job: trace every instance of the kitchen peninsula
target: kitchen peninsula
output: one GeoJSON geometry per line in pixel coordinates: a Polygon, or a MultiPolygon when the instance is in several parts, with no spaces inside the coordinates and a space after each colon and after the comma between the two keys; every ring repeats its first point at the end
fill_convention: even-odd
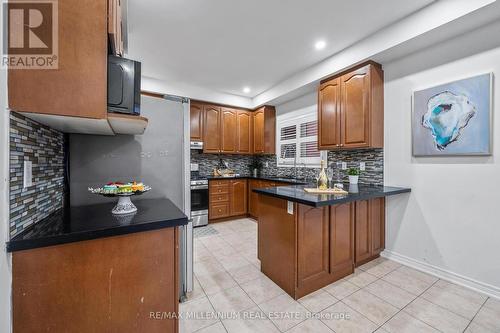
{"type": "Polygon", "coordinates": [[[412,191],[407,188],[367,185],[345,185],[348,194],[340,195],[311,194],[304,191],[304,185],[300,185],[253,189],[259,196],[260,211],[258,225],[258,256],[261,261],[261,271],[296,300],[354,272],[354,268],[378,257],[384,248],[385,238],[385,197],[412,191]]]}
{"type": "Polygon", "coordinates": [[[20,332],[52,331],[57,332],[123,332],[127,331],[158,332],[178,332],[177,318],[158,320],[151,313],[177,313],[179,296],[179,227],[188,223],[186,215],[167,198],[138,200],[134,202],[138,209],[137,213],[120,216],[111,214],[115,202],[63,208],[12,239],[7,245],[7,250],[12,253],[12,277],[13,331],[20,332]]]}

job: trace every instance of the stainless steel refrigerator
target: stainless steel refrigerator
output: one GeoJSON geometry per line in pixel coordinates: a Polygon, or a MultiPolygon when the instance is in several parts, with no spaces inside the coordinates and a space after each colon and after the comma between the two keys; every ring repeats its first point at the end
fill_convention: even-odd
{"type": "MultiPolygon", "coordinates": [[[[111,181],[126,181],[137,180],[152,186],[152,190],[146,194],[144,198],[168,198],[190,217],[190,160],[189,105],[188,99],[171,96],[160,98],[141,96],[141,114],[149,119],[147,130],[143,135],[131,136],[127,135],[109,136],[81,135],[74,134],[69,137],[69,167],[70,205],[76,206],[102,202],[109,199],[88,194],[87,188],[98,186],[111,181]]],[[[181,229],[180,252],[180,298],[193,288],[193,241],[192,222],[181,229]]]]}

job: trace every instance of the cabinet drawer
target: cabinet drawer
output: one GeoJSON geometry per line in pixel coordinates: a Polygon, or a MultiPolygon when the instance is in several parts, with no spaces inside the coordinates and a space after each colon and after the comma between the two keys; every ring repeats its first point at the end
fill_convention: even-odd
{"type": "Polygon", "coordinates": [[[219,186],[229,186],[230,180],[211,180],[209,183],[210,187],[219,186]]]}
{"type": "Polygon", "coordinates": [[[210,204],[214,203],[225,202],[229,202],[229,194],[211,194],[210,197],[210,204]]]}
{"type": "Polygon", "coordinates": [[[212,195],[227,194],[229,193],[229,185],[223,185],[221,186],[211,186],[209,189],[209,193],[212,197],[212,195]]]}
{"type": "Polygon", "coordinates": [[[229,203],[214,203],[216,204],[211,204],[209,208],[209,217],[210,219],[214,219],[228,217],[229,215],[229,203]]]}

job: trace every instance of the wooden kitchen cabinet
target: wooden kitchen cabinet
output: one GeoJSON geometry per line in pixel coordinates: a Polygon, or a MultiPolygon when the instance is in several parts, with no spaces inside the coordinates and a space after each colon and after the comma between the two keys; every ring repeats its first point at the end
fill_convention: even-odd
{"type": "Polygon", "coordinates": [[[355,250],[355,265],[358,266],[363,264],[379,256],[385,247],[385,199],[383,198],[370,199],[372,200],[356,201],[356,207],[355,230],[356,239],[355,250]]]}
{"type": "Polygon", "coordinates": [[[13,252],[12,257],[12,332],[168,332],[173,333],[179,330],[178,318],[173,317],[152,319],[150,313],[179,313],[179,229],[175,227],[161,229],[55,245],[13,252]]]}
{"type": "Polygon", "coordinates": [[[276,130],[276,112],[274,107],[270,106],[264,106],[253,112],[253,153],[258,154],[275,154],[275,150],[276,130]]]}
{"type": "Polygon", "coordinates": [[[318,93],[318,143],[319,149],[383,148],[383,71],[380,65],[373,62],[369,62],[325,81],[321,83],[318,93]]]}
{"type": "Polygon", "coordinates": [[[305,205],[298,204],[296,213],[297,219],[297,258],[298,262],[297,267],[297,289],[307,289],[315,286],[318,280],[328,279],[330,274],[330,260],[329,207],[317,208],[305,205]]]}
{"type": "Polygon", "coordinates": [[[64,116],[97,119],[107,119],[107,88],[108,24],[108,1],[98,0],[81,1],[77,0],[58,1],[58,69],[54,70],[40,69],[8,69],[8,96],[9,108],[14,111],[41,114],[55,116],[64,116]]]}
{"type": "Polygon", "coordinates": [[[220,153],[221,149],[220,147],[221,143],[221,108],[217,106],[206,105],[204,110],[203,143],[204,141],[203,150],[204,153],[220,153]]]}
{"type": "Polygon", "coordinates": [[[230,216],[236,216],[243,215],[247,214],[247,179],[236,179],[230,181],[230,216]]]}
{"type": "Polygon", "coordinates": [[[341,272],[348,270],[353,270],[354,266],[354,241],[355,231],[354,220],[355,214],[354,209],[355,203],[347,203],[331,206],[330,207],[330,242],[331,246],[330,253],[330,269],[332,273],[341,272]]]}
{"type": "Polygon", "coordinates": [[[107,104],[108,46],[118,49],[117,55],[123,54],[123,36],[121,27],[122,11],[120,0],[90,0],[86,1],[72,0],[58,1],[58,26],[57,69],[22,69],[8,68],[8,103],[11,110],[20,113],[33,120],[65,133],[74,133],[104,135],[127,134],[143,134],[147,125],[147,118],[115,113],[108,115],[107,104]]]}
{"type": "Polygon", "coordinates": [[[225,218],[233,216],[247,215],[248,196],[247,187],[247,180],[243,178],[241,179],[215,180],[209,181],[209,220],[213,220],[225,218]]]}
{"type": "Polygon", "coordinates": [[[340,78],[336,78],[320,85],[318,96],[318,141],[320,149],[334,149],[339,147],[341,142],[340,133],[340,100],[341,102],[340,93],[340,78]]]}
{"type": "Polygon", "coordinates": [[[223,108],[221,110],[221,143],[220,152],[225,153],[237,153],[237,110],[233,109],[223,108]]]}
{"type": "Polygon", "coordinates": [[[258,194],[254,192],[253,193],[253,189],[261,187],[260,186],[260,181],[255,179],[250,179],[248,182],[248,211],[249,215],[255,218],[258,218],[258,194]]]}
{"type": "Polygon", "coordinates": [[[237,115],[237,131],[236,135],[237,145],[237,154],[252,154],[253,125],[252,120],[252,114],[250,111],[246,111],[238,110],[237,115]]]}
{"type": "Polygon", "coordinates": [[[203,141],[203,123],[204,121],[203,104],[192,102],[190,105],[190,135],[191,141],[203,141]]]}
{"type": "Polygon", "coordinates": [[[265,106],[255,111],[246,110],[206,104],[202,102],[192,101],[190,114],[191,136],[191,141],[203,141],[204,145],[203,153],[214,153],[237,154],[247,155],[250,154],[271,154],[275,153],[275,139],[276,115],[274,107],[269,106],[265,106]]]}

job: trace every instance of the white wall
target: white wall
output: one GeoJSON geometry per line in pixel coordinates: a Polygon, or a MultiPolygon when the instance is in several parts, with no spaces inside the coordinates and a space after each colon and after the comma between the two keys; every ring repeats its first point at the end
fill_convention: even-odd
{"type": "MultiPolygon", "coordinates": [[[[10,256],[5,252],[5,243],[8,239],[8,223],[8,190],[7,186],[8,182],[8,135],[9,131],[8,124],[8,113],[6,110],[7,103],[6,98],[7,83],[6,85],[6,71],[0,68],[0,332],[11,332],[11,262],[10,256]]],[[[3,6],[0,6],[0,26],[3,26],[1,21],[3,16],[2,11],[3,6]]]]}
{"type": "MultiPolygon", "coordinates": [[[[483,157],[413,158],[411,154],[411,97],[413,91],[459,79],[490,72],[494,73],[496,83],[500,78],[500,47],[457,60],[453,54],[468,49],[472,43],[490,38],[487,34],[475,32],[384,66],[386,76],[385,93],[385,185],[398,185],[411,187],[412,194],[389,198],[387,206],[387,234],[385,255],[459,283],[488,293],[500,298],[500,105],[500,89],[494,85],[493,133],[493,156],[483,157]]],[[[500,30],[498,25],[493,27],[497,38],[500,30]]]]}

